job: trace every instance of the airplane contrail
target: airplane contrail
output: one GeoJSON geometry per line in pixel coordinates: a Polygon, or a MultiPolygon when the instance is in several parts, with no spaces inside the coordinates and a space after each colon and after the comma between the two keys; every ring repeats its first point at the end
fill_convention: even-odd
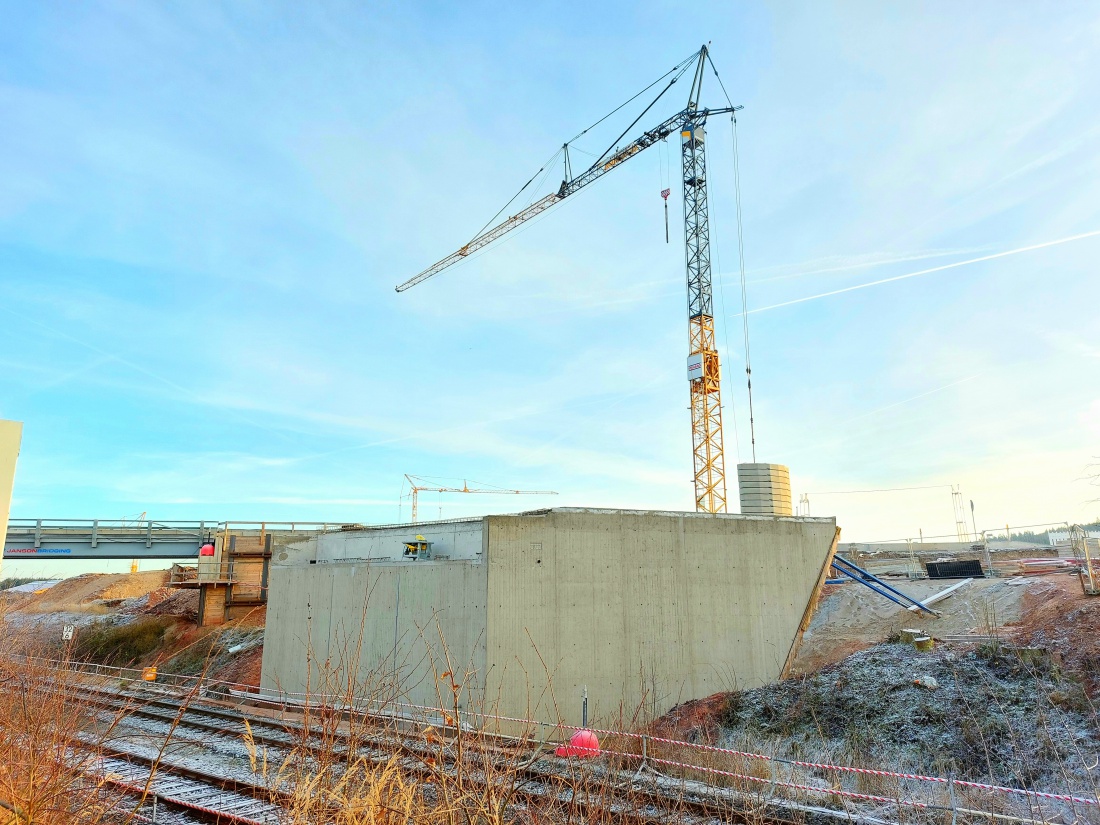
{"type": "Polygon", "coordinates": [[[1100,235],[1100,229],[1085,233],[966,260],[860,284],[753,309],[747,312],[751,314],[772,310],[875,286],[972,264],[1050,247],[1100,235]]]}

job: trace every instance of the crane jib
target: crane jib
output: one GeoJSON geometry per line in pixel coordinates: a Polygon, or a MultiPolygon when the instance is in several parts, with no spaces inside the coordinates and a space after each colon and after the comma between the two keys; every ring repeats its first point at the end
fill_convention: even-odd
{"type": "Polygon", "coordinates": [[[524,222],[548,209],[563,197],[556,193],[550,193],[526,208],[479,235],[458,250],[407,281],[396,287],[396,292],[401,292],[424,281],[462,259],[483,248],[524,222]]]}
{"type": "Polygon", "coordinates": [[[483,248],[518,226],[548,209],[556,203],[598,179],[645,149],[666,138],[687,123],[704,124],[709,115],[730,113],[742,107],[725,108],[696,110],[691,108],[683,110],[652,129],[645,132],[635,140],[613,153],[610,158],[599,160],[585,171],[569,180],[564,180],[556,193],[551,193],[493,227],[480,234],[459,249],[395,288],[397,292],[402,292],[426,280],[483,248]]]}

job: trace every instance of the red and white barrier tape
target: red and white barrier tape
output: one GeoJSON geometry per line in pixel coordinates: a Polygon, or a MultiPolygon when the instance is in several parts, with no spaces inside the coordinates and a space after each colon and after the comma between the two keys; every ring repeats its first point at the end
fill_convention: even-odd
{"type": "MultiPolygon", "coordinates": [[[[884,803],[899,804],[925,809],[935,807],[927,803],[904,799],[865,794],[827,787],[820,787],[787,782],[741,774],[735,772],[701,766],[648,756],[645,761],[664,765],[700,771],[720,776],[739,779],[775,787],[783,787],[823,794],[884,803]]],[[[601,750],[601,755],[640,758],[638,754],[628,754],[611,751],[601,750]]]]}
{"type": "MultiPolygon", "coordinates": [[[[875,769],[842,766],[798,760],[793,760],[714,746],[691,743],[665,738],[640,734],[627,734],[608,730],[590,729],[597,733],[628,737],[643,737],[652,742],[657,742],[709,752],[825,770],[829,770],[866,775],[890,777],[943,784],[955,783],[955,785],[1012,794],[1077,803],[1095,806],[1100,806],[1100,799],[1023,789],[964,780],[875,769]]],[[[699,766],[693,766],[703,770],[707,770],[699,766]]]]}

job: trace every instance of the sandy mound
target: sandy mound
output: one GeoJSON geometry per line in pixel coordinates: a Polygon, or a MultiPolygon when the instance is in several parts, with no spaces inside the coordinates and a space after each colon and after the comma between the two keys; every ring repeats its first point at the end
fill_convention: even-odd
{"type": "Polygon", "coordinates": [[[169,572],[164,570],[119,575],[116,579],[105,586],[95,598],[104,599],[127,599],[146,595],[157,589],[167,585],[169,578],[169,572]]]}
{"type": "Polygon", "coordinates": [[[46,612],[66,606],[78,605],[97,600],[127,599],[144,596],[168,583],[168,571],[151,571],[137,574],[87,574],[62,580],[45,592],[33,596],[20,605],[19,609],[30,611],[46,612]]]}
{"type": "MultiPolygon", "coordinates": [[[[1075,577],[1059,574],[1020,583],[1010,579],[977,579],[933,607],[941,617],[917,616],[856,582],[826,586],[791,671],[795,675],[810,673],[884,640],[903,628],[919,628],[936,637],[983,632],[988,625],[1001,626],[1018,621],[1022,615],[1028,593],[1037,588],[1042,589],[1046,580],[1067,581],[1080,588],[1075,577]]],[[[950,580],[926,580],[910,581],[896,579],[889,581],[893,586],[914,598],[924,599],[956,583],[950,580]]]]}

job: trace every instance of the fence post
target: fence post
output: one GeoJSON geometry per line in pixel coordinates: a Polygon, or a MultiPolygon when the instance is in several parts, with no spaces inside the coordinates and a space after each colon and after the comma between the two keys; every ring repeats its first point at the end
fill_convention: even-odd
{"type": "Polygon", "coordinates": [[[153,797],[152,814],[151,819],[153,824],[156,825],[157,819],[157,811],[158,799],[156,794],[154,794],[153,797]]]}
{"type": "Polygon", "coordinates": [[[951,806],[952,810],[952,818],[951,825],[957,825],[957,819],[958,813],[956,796],[955,791],[955,784],[954,773],[952,772],[949,776],[948,782],[951,806]]]}

